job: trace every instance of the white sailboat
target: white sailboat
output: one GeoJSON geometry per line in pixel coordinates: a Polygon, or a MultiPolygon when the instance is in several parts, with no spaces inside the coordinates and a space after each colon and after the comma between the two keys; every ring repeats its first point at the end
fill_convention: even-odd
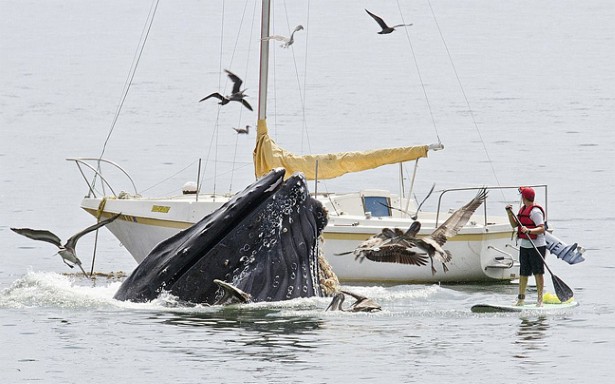
{"type": "MultiPolygon", "coordinates": [[[[448,240],[445,247],[453,256],[446,273],[440,270],[434,275],[429,267],[356,259],[353,254],[337,255],[354,249],[362,242],[386,228],[408,229],[417,211],[416,203],[409,197],[400,196],[385,190],[370,188],[351,193],[316,193],[329,212],[329,223],[324,232],[323,250],[327,259],[340,280],[401,283],[422,282],[464,282],[509,280],[517,278],[519,266],[508,217],[488,215],[488,199],[456,236],[448,240]]],[[[80,206],[99,220],[121,212],[122,216],[107,227],[138,262],[142,261],[156,244],[199,220],[223,204],[230,196],[188,190],[178,196],[155,198],[141,197],[133,183],[134,191],[130,193],[114,191],[112,182],[103,175],[101,164],[119,169],[132,181],[129,175],[117,163],[99,158],[74,158],[88,185],[89,192],[80,206]],[[95,173],[94,179],[90,180],[85,176],[84,169],[95,173]],[[96,185],[103,185],[104,194],[98,197],[96,185]]],[[[336,178],[350,172],[359,172],[389,164],[395,164],[412,161],[427,157],[429,145],[380,149],[371,151],[299,156],[284,150],[269,136],[267,124],[267,98],[269,66],[269,43],[266,38],[270,33],[269,17],[270,0],[263,0],[262,12],[257,134],[254,155],[255,175],[259,177],[275,167],[284,167],[289,175],[295,172],[303,172],[309,180],[336,178]]],[[[450,207],[443,208],[442,197],[454,194],[465,194],[472,197],[481,187],[440,190],[437,209],[432,212],[420,212],[418,218],[422,224],[419,236],[429,235],[448,218],[450,207]]],[[[515,188],[497,186],[486,189],[515,188]]]]}

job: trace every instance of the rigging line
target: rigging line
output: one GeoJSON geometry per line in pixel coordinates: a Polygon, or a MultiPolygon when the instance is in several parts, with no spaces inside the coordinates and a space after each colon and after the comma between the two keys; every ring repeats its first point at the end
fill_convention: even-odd
{"type": "MultiPolygon", "coordinates": [[[[111,124],[111,126],[102,148],[99,159],[102,159],[106,150],[107,145],[114,130],[125,101],[131,86],[146,43],[148,37],[151,30],[158,5],[159,0],[154,0],[151,6],[143,29],[141,35],[135,56],[131,65],[128,76],[125,82],[122,95],[115,114],[111,124]]],[[[94,175],[92,185],[94,185],[97,175],[94,175]]],[[[98,162],[97,168],[100,173],[100,162],[98,162]]]]}
{"type": "Polygon", "coordinates": [[[198,159],[197,159],[175,173],[164,179],[160,181],[141,191],[143,193],[149,191],[149,190],[158,186],[182,173],[186,170],[191,167],[196,163],[198,162],[198,159]]]}
{"type": "MultiPolygon", "coordinates": [[[[291,45],[290,47],[292,54],[296,78],[299,90],[299,96],[301,100],[301,104],[303,120],[303,133],[301,136],[301,147],[303,152],[304,145],[303,142],[304,134],[307,141],[308,152],[312,152],[311,146],[305,113],[305,106],[304,91],[302,91],[303,88],[301,84],[296,58],[294,51],[294,45],[291,45]]],[[[287,27],[290,33],[291,29],[291,25],[289,21],[288,12],[285,0],[284,5],[287,27]]]]}
{"type": "MultiPolygon", "coordinates": [[[[246,60],[245,73],[245,80],[247,84],[248,77],[250,61],[251,51],[255,20],[256,10],[257,6],[257,2],[253,2],[252,22],[249,31],[248,47],[246,60]]],[[[233,184],[233,178],[234,178],[237,153],[238,149],[238,141],[239,135],[238,133],[235,142],[235,148],[233,158],[231,165],[231,173],[229,185],[229,193],[231,193],[233,184]]],[[[243,124],[241,123],[244,109],[244,107],[240,105],[240,111],[238,121],[238,127],[241,128],[243,124]]],[[[244,12],[247,7],[247,1],[246,3],[246,8],[244,8],[244,12]]],[[[242,23],[243,25],[243,18],[242,23]]]]}
{"type": "MultiPolygon", "coordinates": [[[[270,52],[269,57],[273,57],[273,65],[269,65],[269,69],[272,74],[271,79],[272,86],[273,92],[273,118],[274,138],[278,139],[277,138],[277,96],[277,74],[276,70],[277,66],[276,55],[277,51],[276,44],[273,44],[273,40],[268,40],[268,44],[270,44],[270,52]]],[[[272,36],[276,34],[275,31],[275,5],[270,10],[270,24],[271,26],[269,35],[272,36]]],[[[269,91],[265,93],[269,96],[269,91]]]]}
{"type": "Polygon", "coordinates": [[[109,140],[113,132],[132,83],[148,37],[151,30],[158,5],[159,0],[154,0],[150,8],[150,11],[146,20],[146,23],[142,32],[138,48],[129,71],[129,74],[124,86],[123,94],[121,98],[109,132],[105,141],[99,158],[102,158],[109,140]]]}
{"type": "MultiPolygon", "coordinates": [[[[427,0],[434,21],[439,33],[447,54],[452,68],[467,106],[472,121],[479,137],[493,174],[495,179],[498,186],[501,186],[495,170],[493,162],[490,156],[474,115],[473,109],[472,109],[457,71],[450,52],[443,35],[438,22],[430,0],[427,0]]],[[[502,198],[504,196],[503,190],[500,190],[502,194],[502,198]]]]}
{"type": "MultiPolygon", "coordinates": [[[[228,192],[231,193],[232,189],[233,179],[235,168],[235,163],[237,155],[239,139],[239,135],[238,132],[235,136],[235,142],[233,158],[231,169],[231,173],[229,187],[228,192]]],[[[241,126],[238,127],[241,128],[241,126]]]]}
{"type": "MultiPolygon", "coordinates": [[[[305,45],[303,81],[302,95],[302,100],[303,130],[305,134],[308,139],[308,144],[309,152],[312,152],[311,145],[309,138],[307,121],[306,112],[307,88],[308,76],[307,78],[308,70],[308,54],[310,46],[309,47],[310,26],[311,0],[308,0],[307,3],[305,37],[305,45]]],[[[322,186],[326,194],[329,194],[328,185],[327,180],[319,180],[318,184],[322,186]]],[[[299,72],[296,70],[297,74],[299,72]]],[[[334,206],[332,202],[332,206],[334,206]]],[[[296,68],[296,62],[295,65],[296,68]]]]}
{"type": "MultiPolygon", "coordinates": [[[[418,63],[417,57],[407,28],[403,28],[404,30],[410,47],[414,62],[421,85],[426,102],[432,122],[435,133],[439,143],[441,143],[435,119],[429,98],[427,94],[426,89],[421,73],[418,63]]],[[[406,24],[404,19],[403,14],[399,0],[397,0],[397,4],[401,18],[402,24],[406,24]]]]}
{"type": "MultiPolygon", "coordinates": [[[[214,128],[211,136],[209,145],[208,150],[205,156],[205,163],[201,171],[200,178],[200,182],[197,188],[198,192],[202,190],[202,186],[204,182],[204,175],[206,172],[211,156],[212,148],[217,147],[212,144],[217,134],[218,129],[219,125],[219,117],[220,113],[221,105],[218,105],[217,111],[216,118],[214,122],[214,128]]],[[[218,89],[221,89],[221,82],[222,64],[223,50],[224,28],[225,10],[225,6],[224,2],[221,2],[222,6],[221,19],[221,31],[220,40],[218,82],[218,89]]],[[[216,167],[215,160],[214,162],[214,181],[213,185],[214,187],[212,193],[215,197],[216,184],[215,181],[216,167]]]]}
{"type": "MultiPolygon", "coordinates": [[[[206,162],[201,173],[201,179],[203,183],[205,179],[204,176],[211,154],[212,148],[214,148],[214,161],[213,194],[215,195],[217,188],[217,169],[218,157],[220,122],[221,105],[219,103],[214,128],[214,133],[213,133],[210,141],[209,150],[206,157],[206,162]]],[[[224,27],[225,13],[225,9],[224,2],[222,2],[222,21],[221,26],[220,47],[219,76],[218,89],[221,89],[222,64],[223,56],[224,27]]],[[[239,30],[238,30],[229,65],[232,69],[232,65],[236,51],[241,30],[245,17],[248,1],[246,0],[243,11],[239,30]]],[[[229,81],[228,76],[224,75],[225,79],[224,92],[226,95],[226,89],[229,81]]],[[[201,190],[201,186],[199,186],[199,190],[201,190]]]]}
{"type": "MultiPolygon", "coordinates": [[[[307,94],[306,90],[307,86],[307,77],[308,59],[307,61],[308,53],[308,45],[310,29],[310,7],[312,1],[308,0],[307,5],[306,29],[305,34],[305,44],[304,67],[303,94],[302,101],[302,105],[303,123],[304,127],[303,128],[307,136],[307,121],[305,113],[305,109],[307,94]]],[[[311,153],[311,147],[309,141],[309,135],[308,137],[308,145],[311,153]]]]}
{"type": "MultiPolygon", "coordinates": [[[[167,191],[160,193],[161,196],[173,196],[182,195],[183,193],[182,188],[178,188],[174,187],[176,188],[170,189],[167,191]]],[[[221,175],[225,175],[229,172],[221,172],[221,175]]],[[[210,178],[206,181],[212,180],[214,178],[210,178]]],[[[247,164],[243,167],[250,165],[251,164],[247,164]]],[[[217,197],[212,195],[213,198],[217,197]]],[[[198,160],[195,161],[198,162],[198,160]]],[[[209,192],[208,195],[210,195],[209,192]]]]}
{"type": "MultiPolygon", "coordinates": [[[[217,161],[218,156],[217,151],[218,147],[219,125],[220,114],[222,105],[218,103],[218,107],[215,120],[213,133],[211,137],[209,148],[206,158],[205,166],[201,172],[201,184],[205,181],[204,176],[211,156],[212,148],[214,149],[214,157],[213,164],[214,169],[213,171],[214,175],[213,180],[213,189],[212,193],[215,197],[217,186],[217,161]]],[[[221,89],[222,63],[223,57],[223,49],[225,17],[225,5],[223,0],[222,5],[221,31],[220,39],[219,64],[218,89],[221,89]]],[[[199,185],[197,190],[202,190],[202,185],[199,185]]],[[[225,84],[225,91],[226,89],[226,82],[225,84]]]]}
{"type": "MultiPolygon", "coordinates": [[[[180,194],[181,196],[182,192],[181,188],[173,188],[173,189],[168,191],[168,192],[161,193],[162,196],[174,196],[180,194]]],[[[242,169],[253,165],[249,162],[237,167],[236,169],[242,169]]],[[[231,172],[230,170],[225,172],[221,172],[219,176],[225,176],[231,172]]],[[[204,181],[209,181],[213,179],[213,177],[211,177],[204,181]]],[[[195,161],[198,162],[198,160],[195,161]]]]}

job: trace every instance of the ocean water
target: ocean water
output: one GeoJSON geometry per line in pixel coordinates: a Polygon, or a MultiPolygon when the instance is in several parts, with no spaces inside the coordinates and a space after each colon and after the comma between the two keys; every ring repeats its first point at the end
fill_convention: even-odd
{"type": "MultiPolygon", "coordinates": [[[[304,25],[291,50],[274,46],[268,114],[269,128],[280,145],[297,152],[323,152],[442,142],[446,149],[420,161],[415,192],[423,196],[435,181],[437,189],[473,185],[548,184],[548,219],[560,239],[587,247],[585,262],[572,266],[555,259],[549,265],[574,291],[580,307],[547,315],[470,313],[470,306],[483,301],[512,301],[517,290],[513,284],[461,285],[355,285],[351,289],[379,301],[384,311],[372,314],[324,313],[329,300],[320,298],[228,308],[182,307],[169,296],[144,305],[112,300],[122,277],[136,266],[131,257],[107,231],[100,231],[96,244],[95,270],[101,274],[94,283],[77,277],[61,261],[50,244],[31,241],[13,233],[9,227],[49,228],[64,239],[93,222],[78,206],[87,189],[76,166],[65,158],[99,156],[110,132],[152,1],[20,1],[0,0],[0,234],[0,381],[10,383],[214,382],[320,383],[345,382],[484,382],[515,383],[536,380],[561,383],[611,383],[615,337],[610,224],[614,224],[615,99],[614,4],[609,0],[571,1],[335,1],[274,2],[273,32],[285,35],[298,24],[304,25]],[[383,37],[363,8],[382,16],[389,24],[414,23],[383,37]]],[[[237,136],[231,128],[255,123],[256,115],[233,104],[219,110],[215,102],[198,102],[204,95],[229,88],[222,68],[241,74],[252,105],[256,107],[259,3],[252,1],[160,1],[128,93],[103,153],[130,172],[141,194],[156,196],[178,193],[184,182],[196,179],[200,157],[204,172],[204,189],[219,192],[236,192],[252,181],[251,155],[254,135],[237,136]]],[[[344,191],[378,187],[398,192],[398,167],[391,166],[318,184],[319,190],[344,191]]],[[[95,244],[94,235],[81,238],[77,252],[89,267],[95,244]]],[[[129,190],[127,180],[114,175],[119,190],[129,190]]],[[[502,206],[518,197],[502,194],[502,206]]]]}

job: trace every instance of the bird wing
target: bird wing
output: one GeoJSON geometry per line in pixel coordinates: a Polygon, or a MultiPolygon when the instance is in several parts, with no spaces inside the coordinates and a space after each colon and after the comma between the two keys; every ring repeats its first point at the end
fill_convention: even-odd
{"type": "Polygon", "coordinates": [[[384,228],[381,233],[372,236],[358,245],[353,251],[343,252],[334,254],[339,256],[353,253],[358,256],[364,251],[373,249],[379,247],[384,242],[389,240],[395,237],[394,232],[388,228],[384,228]]]}
{"type": "Polygon", "coordinates": [[[232,91],[232,94],[236,94],[236,93],[240,92],[240,88],[242,84],[242,80],[239,77],[228,70],[225,70],[228,76],[234,84],[232,91]]]}
{"type": "Polygon", "coordinates": [[[469,220],[479,206],[483,203],[487,196],[487,190],[484,188],[477,193],[476,197],[459,209],[454,212],[450,217],[431,234],[431,237],[441,245],[445,243],[447,239],[456,235],[459,231],[469,220]]]}
{"type": "Polygon", "coordinates": [[[212,97],[218,98],[219,100],[223,100],[224,98],[220,93],[216,92],[213,93],[205,97],[198,101],[201,102],[208,99],[212,97]]]}
{"type": "Polygon", "coordinates": [[[241,99],[241,103],[248,109],[251,111],[253,111],[253,109],[251,105],[244,99],[241,99]]]}
{"type": "Polygon", "coordinates": [[[355,250],[347,252],[335,253],[336,256],[345,255],[353,253],[358,256],[365,251],[372,251],[379,248],[381,246],[390,242],[395,239],[399,239],[399,229],[395,228],[395,230],[388,228],[383,228],[381,232],[377,234],[372,236],[358,245],[355,250]]]}
{"type": "Polygon", "coordinates": [[[378,237],[384,239],[389,239],[393,238],[397,236],[397,233],[389,228],[383,228],[380,234],[376,235],[378,237]]]}
{"type": "Polygon", "coordinates": [[[280,35],[271,35],[273,36],[269,36],[262,39],[265,40],[275,40],[284,42],[288,43],[290,40],[290,38],[280,35]]]}
{"type": "Polygon", "coordinates": [[[357,301],[366,299],[368,298],[359,294],[344,290],[340,289],[340,293],[341,292],[348,295],[352,296],[357,301]]]}
{"type": "Polygon", "coordinates": [[[368,312],[377,311],[381,310],[381,306],[369,298],[349,291],[344,290],[340,290],[341,294],[346,294],[351,296],[355,299],[354,303],[350,305],[350,309],[355,312],[368,312]]]}
{"type": "Polygon", "coordinates": [[[365,10],[380,26],[383,29],[389,28],[387,24],[385,23],[383,19],[367,10],[366,8],[365,10]]]}
{"type": "Polygon", "coordinates": [[[424,249],[434,257],[444,263],[449,262],[452,258],[450,251],[442,249],[443,244],[446,242],[446,238],[441,244],[438,240],[429,236],[417,240],[416,244],[419,249],[424,249]]]}
{"type": "Polygon", "coordinates": [[[11,230],[19,234],[34,240],[38,240],[47,242],[55,245],[59,248],[62,247],[60,238],[51,232],[47,230],[38,230],[27,228],[11,228],[11,230]]]}
{"type": "Polygon", "coordinates": [[[425,253],[420,252],[416,252],[407,247],[407,244],[397,242],[383,245],[377,248],[377,250],[371,249],[364,250],[363,253],[367,259],[377,262],[385,262],[421,266],[426,265],[428,260],[425,253]]]}
{"type": "Polygon", "coordinates": [[[396,28],[404,26],[412,26],[413,24],[411,23],[409,24],[399,24],[392,27],[392,28],[396,28]]]}
{"type": "Polygon", "coordinates": [[[325,311],[332,310],[330,311],[342,310],[342,304],[345,300],[345,294],[342,292],[337,292],[334,296],[331,302],[327,308],[326,307],[325,311]]]}
{"type": "Polygon", "coordinates": [[[404,234],[405,235],[402,236],[407,237],[415,238],[420,230],[421,226],[421,223],[418,221],[414,221],[409,228],[404,234]]]}
{"type": "Polygon", "coordinates": [[[118,213],[105,220],[102,220],[92,225],[77,233],[68,239],[66,243],[66,248],[70,248],[75,249],[77,241],[84,235],[97,229],[108,224],[118,218],[122,213],[118,213]]]}

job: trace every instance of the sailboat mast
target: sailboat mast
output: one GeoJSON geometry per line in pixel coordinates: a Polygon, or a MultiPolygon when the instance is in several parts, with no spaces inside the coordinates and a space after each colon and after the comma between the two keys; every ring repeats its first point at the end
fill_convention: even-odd
{"type": "Polygon", "coordinates": [[[269,41],[264,39],[270,35],[270,0],[262,0],[261,29],[260,52],[259,92],[258,99],[258,120],[263,122],[266,118],[267,94],[268,78],[269,56],[269,41]]]}

